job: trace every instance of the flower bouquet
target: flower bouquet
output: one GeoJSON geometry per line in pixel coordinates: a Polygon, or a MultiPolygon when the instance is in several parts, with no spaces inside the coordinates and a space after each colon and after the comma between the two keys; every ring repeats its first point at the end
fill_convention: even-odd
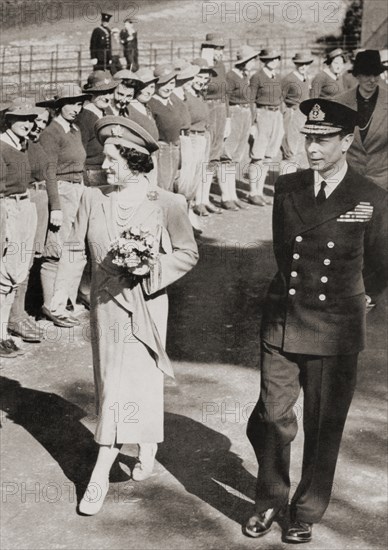
{"type": "Polygon", "coordinates": [[[112,242],[108,251],[113,255],[112,263],[113,263],[128,270],[132,275],[143,276],[149,273],[151,266],[156,263],[159,255],[157,244],[157,239],[150,229],[140,226],[132,226],[122,232],[118,239],[112,242]]]}

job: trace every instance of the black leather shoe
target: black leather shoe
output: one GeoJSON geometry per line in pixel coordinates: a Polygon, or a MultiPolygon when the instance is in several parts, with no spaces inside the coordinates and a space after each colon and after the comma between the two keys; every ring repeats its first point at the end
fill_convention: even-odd
{"type": "Polygon", "coordinates": [[[8,345],[9,340],[0,340],[0,358],[14,358],[18,356],[19,354],[15,351],[13,351],[12,347],[8,345]]]}
{"type": "Polygon", "coordinates": [[[287,530],[286,534],[284,538],[285,542],[292,543],[306,543],[312,541],[312,524],[296,520],[290,524],[287,530]]]}
{"type": "Polygon", "coordinates": [[[247,209],[249,208],[248,205],[239,200],[233,200],[234,204],[240,209],[247,209]]]}
{"type": "Polygon", "coordinates": [[[8,332],[12,335],[18,336],[22,338],[24,342],[36,343],[40,343],[42,339],[39,327],[37,324],[36,328],[31,326],[30,320],[27,318],[17,322],[9,322],[8,328],[8,332]]]}
{"type": "Polygon", "coordinates": [[[253,195],[248,197],[248,202],[251,204],[258,206],[265,206],[266,204],[265,200],[260,196],[258,195],[253,195]]]}
{"type": "Polygon", "coordinates": [[[243,532],[248,536],[255,538],[263,536],[269,532],[272,526],[273,522],[282,510],[283,509],[278,507],[276,508],[270,508],[263,512],[257,513],[251,516],[246,523],[243,528],[243,532]]]}
{"type": "Polygon", "coordinates": [[[22,349],[18,346],[17,345],[13,339],[9,338],[10,339],[4,340],[2,341],[4,347],[9,349],[12,352],[17,354],[15,355],[23,355],[25,354],[25,350],[22,349]]]}
{"type": "Polygon", "coordinates": [[[54,325],[64,328],[71,328],[80,325],[80,322],[76,319],[72,317],[65,315],[54,315],[49,309],[42,305],[41,313],[43,318],[47,319],[53,322],[54,325]]]}
{"type": "Polygon", "coordinates": [[[221,204],[222,208],[227,209],[225,210],[238,211],[239,209],[239,207],[232,201],[221,201],[221,204]]]}
{"type": "Polygon", "coordinates": [[[207,209],[205,205],[204,204],[201,204],[194,206],[193,210],[196,215],[201,216],[208,216],[209,214],[207,209]]]}
{"type": "Polygon", "coordinates": [[[222,209],[213,205],[214,204],[208,203],[204,205],[208,211],[208,212],[218,214],[222,214],[222,209]]]}

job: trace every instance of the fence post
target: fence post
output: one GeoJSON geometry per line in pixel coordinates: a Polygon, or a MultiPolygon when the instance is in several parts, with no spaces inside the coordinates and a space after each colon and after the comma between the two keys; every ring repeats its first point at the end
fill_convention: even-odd
{"type": "Polygon", "coordinates": [[[54,53],[52,50],[50,58],[50,84],[51,88],[53,86],[53,82],[54,66],[54,53]]]}
{"type": "Polygon", "coordinates": [[[33,45],[31,45],[30,48],[29,65],[29,76],[28,80],[29,84],[29,88],[31,88],[32,78],[32,74],[33,56],[33,45]]]}
{"type": "Polygon", "coordinates": [[[229,64],[230,70],[232,67],[233,55],[232,40],[233,39],[229,38],[229,64]]]}
{"type": "Polygon", "coordinates": [[[58,69],[59,51],[59,44],[56,44],[55,61],[55,82],[59,81],[58,80],[58,69]]]}
{"type": "Polygon", "coordinates": [[[153,44],[154,43],[150,42],[150,66],[152,66],[153,62],[153,44]]]}
{"type": "Polygon", "coordinates": [[[22,84],[22,53],[23,52],[19,51],[19,84],[20,88],[22,84]]]}
{"type": "Polygon", "coordinates": [[[77,53],[78,71],[78,82],[81,87],[82,85],[82,47],[81,45],[77,53]]]}
{"type": "Polygon", "coordinates": [[[170,61],[172,64],[173,60],[174,54],[173,56],[174,48],[174,42],[172,39],[170,42],[170,61]]]}

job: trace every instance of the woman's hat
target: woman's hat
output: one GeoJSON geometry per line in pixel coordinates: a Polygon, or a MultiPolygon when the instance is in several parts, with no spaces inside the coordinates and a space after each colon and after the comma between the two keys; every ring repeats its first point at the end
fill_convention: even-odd
{"type": "Polygon", "coordinates": [[[211,67],[210,67],[208,62],[206,59],[198,57],[199,58],[195,58],[192,62],[193,65],[197,65],[200,69],[199,73],[207,73],[212,76],[216,76],[217,72],[211,67]]]}
{"type": "Polygon", "coordinates": [[[177,76],[178,71],[176,71],[173,65],[169,63],[164,63],[156,66],[154,72],[154,77],[157,77],[158,81],[156,82],[160,85],[164,84],[168,82],[177,76]]]}
{"type": "Polygon", "coordinates": [[[148,85],[152,83],[155,83],[158,79],[158,78],[154,76],[152,70],[145,67],[143,67],[138,70],[135,74],[141,85],[140,87],[143,88],[148,85]]]}
{"type": "Polygon", "coordinates": [[[53,98],[38,102],[36,105],[41,107],[45,107],[58,108],[68,103],[72,104],[80,101],[83,102],[90,99],[92,97],[87,93],[83,93],[80,87],[73,83],[64,83],[57,87],[57,93],[53,98]]]}
{"type": "Polygon", "coordinates": [[[4,115],[5,117],[9,116],[18,117],[26,117],[35,118],[39,115],[43,113],[45,109],[37,107],[32,101],[21,97],[17,97],[10,103],[4,115]]]}
{"type": "Polygon", "coordinates": [[[193,79],[200,71],[200,68],[196,65],[190,63],[186,61],[184,61],[181,65],[181,66],[177,73],[176,79],[180,81],[193,79]]]}
{"type": "Polygon", "coordinates": [[[385,70],[387,70],[388,60],[388,49],[382,49],[384,50],[380,50],[380,54],[381,62],[385,68],[385,70]]]}
{"type": "Polygon", "coordinates": [[[355,59],[353,68],[352,73],[354,76],[361,75],[378,75],[385,71],[385,68],[381,61],[380,54],[379,50],[365,50],[358,53],[355,59]]]}
{"type": "Polygon", "coordinates": [[[331,64],[333,60],[337,57],[342,57],[345,62],[345,52],[340,48],[336,48],[326,53],[326,58],[324,62],[326,64],[331,64]]]}
{"type": "Polygon", "coordinates": [[[265,48],[264,50],[263,48],[259,54],[259,59],[263,61],[276,59],[278,58],[281,59],[281,52],[277,50],[270,48],[265,48]]]}
{"type": "Polygon", "coordinates": [[[140,152],[148,155],[158,150],[158,145],[156,141],[152,136],[150,132],[152,123],[145,120],[142,126],[130,119],[118,116],[105,116],[96,122],[94,128],[98,139],[101,144],[108,143],[108,144],[121,145],[128,148],[132,148],[140,152]]]}
{"type": "Polygon", "coordinates": [[[313,58],[311,54],[308,54],[304,52],[297,52],[292,59],[293,63],[297,65],[304,65],[313,63],[313,58]]]}
{"type": "Polygon", "coordinates": [[[253,49],[251,46],[247,45],[243,45],[237,52],[237,61],[233,64],[237,67],[240,65],[244,65],[249,61],[256,58],[259,54],[259,52],[253,49]]]}
{"type": "Polygon", "coordinates": [[[83,91],[89,93],[102,93],[112,91],[117,87],[118,83],[117,81],[113,80],[111,75],[109,71],[95,70],[88,76],[87,83],[83,88],[83,91]]]}
{"type": "Polygon", "coordinates": [[[202,47],[211,47],[215,48],[219,47],[224,48],[225,46],[225,40],[221,32],[212,32],[207,34],[206,35],[205,40],[202,44],[202,47]]]}
{"type": "Polygon", "coordinates": [[[336,134],[344,130],[351,132],[353,131],[358,122],[358,112],[338,102],[318,98],[314,98],[302,102],[300,105],[300,110],[307,118],[305,125],[301,131],[304,134],[331,135],[336,134]]]}

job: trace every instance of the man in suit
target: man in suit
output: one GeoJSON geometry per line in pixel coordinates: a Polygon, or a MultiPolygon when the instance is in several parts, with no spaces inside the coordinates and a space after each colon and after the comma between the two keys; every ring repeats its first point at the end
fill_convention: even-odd
{"type": "Polygon", "coordinates": [[[347,165],[346,154],[353,141],[357,112],[346,106],[324,99],[308,99],[299,106],[307,118],[303,130],[310,169],[281,177],[276,181],[273,217],[273,242],[278,271],[270,286],[265,305],[262,327],[261,390],[259,400],[248,422],[247,434],[254,448],[259,465],[255,511],[244,527],[246,535],[258,537],[267,533],[276,517],[287,506],[290,487],[290,448],[297,431],[297,419],[293,410],[302,386],[304,394],[303,424],[305,437],[301,479],[290,503],[290,522],[284,539],[291,543],[309,542],[312,538],[312,525],[321,519],[329,503],[343,429],[355,387],[358,353],[364,348],[366,301],[364,281],[371,275],[382,287],[386,284],[388,268],[388,250],[386,246],[387,193],[368,179],[358,174],[347,165]]]}
{"type": "Polygon", "coordinates": [[[105,70],[109,69],[112,61],[111,34],[111,31],[109,27],[109,22],[112,17],[112,13],[105,11],[101,13],[101,25],[93,30],[90,43],[90,55],[94,66],[94,70],[105,70]]]}
{"type": "Polygon", "coordinates": [[[359,112],[359,126],[356,130],[353,142],[348,154],[349,164],[358,172],[368,177],[384,189],[388,191],[388,157],[387,153],[388,141],[388,119],[387,115],[388,99],[388,90],[379,76],[386,70],[381,61],[379,51],[375,50],[367,50],[357,53],[353,69],[353,73],[359,85],[338,96],[334,99],[359,112]]]}

